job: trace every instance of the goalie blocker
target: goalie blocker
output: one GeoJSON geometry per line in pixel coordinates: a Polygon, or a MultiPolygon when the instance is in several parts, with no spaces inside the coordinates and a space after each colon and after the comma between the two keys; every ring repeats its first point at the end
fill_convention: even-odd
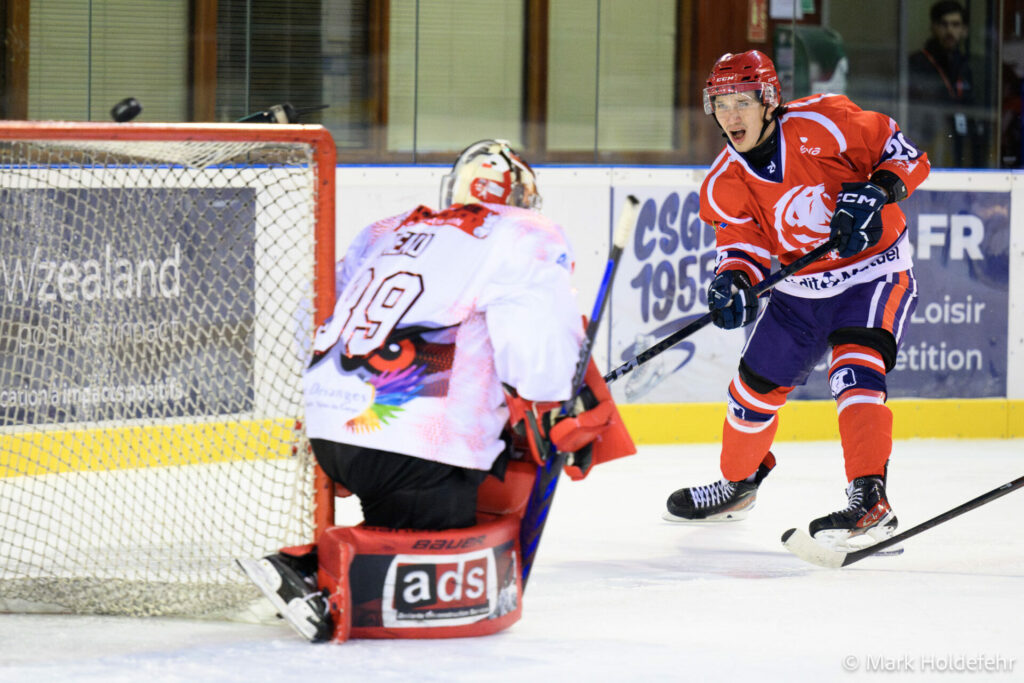
{"type": "Polygon", "coordinates": [[[295,559],[317,554],[317,582],[324,595],[334,643],[352,638],[435,638],[483,636],[505,629],[521,617],[523,591],[519,527],[545,448],[538,448],[531,430],[525,428],[526,416],[531,412],[539,425],[554,424],[541,438],[550,439],[559,451],[572,453],[572,464],[565,468],[572,480],[584,479],[595,465],[637,452],[600,373],[590,360],[585,377],[585,386],[573,415],[556,419],[562,404],[537,404],[509,395],[510,420],[508,434],[512,454],[500,476],[488,476],[478,490],[477,525],[468,528],[437,531],[395,530],[364,526],[328,528],[314,545],[283,549],[280,553],[295,559]]]}

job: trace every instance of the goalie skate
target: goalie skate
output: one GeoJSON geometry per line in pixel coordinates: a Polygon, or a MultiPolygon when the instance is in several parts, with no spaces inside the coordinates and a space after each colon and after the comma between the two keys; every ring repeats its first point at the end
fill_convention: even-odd
{"type": "MultiPolygon", "coordinates": [[[[844,509],[814,520],[809,524],[809,533],[814,540],[827,548],[842,552],[851,552],[863,549],[893,536],[898,526],[898,521],[887,499],[884,482],[881,477],[859,477],[847,486],[848,506],[844,509]]],[[[903,552],[902,546],[892,546],[876,555],[897,555],[903,552]]]]}
{"type": "Polygon", "coordinates": [[[313,576],[305,575],[295,566],[296,560],[277,553],[257,560],[247,559],[236,559],[237,564],[247,576],[273,605],[280,616],[288,622],[296,632],[311,642],[321,642],[330,638],[333,628],[325,597],[317,587],[313,576]]]}

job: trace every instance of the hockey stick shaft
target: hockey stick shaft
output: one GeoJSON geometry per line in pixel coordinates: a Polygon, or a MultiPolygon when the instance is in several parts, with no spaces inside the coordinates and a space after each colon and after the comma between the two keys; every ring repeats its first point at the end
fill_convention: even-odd
{"type": "MultiPolygon", "coordinates": [[[[520,526],[519,534],[522,557],[521,579],[524,590],[532,568],[540,538],[547,520],[557,483],[565,462],[565,455],[556,451],[542,434],[534,416],[529,410],[526,414],[527,427],[530,431],[543,459],[543,463],[539,466],[520,526]]],[[[591,317],[586,328],[573,378],[570,398],[563,404],[562,411],[567,413],[582,384],[592,351],[594,341],[614,279],[615,273],[625,245],[635,226],[640,203],[634,195],[628,195],[614,231],[608,262],[598,292],[591,317]]]]}
{"type": "MultiPolygon", "coordinates": [[[[603,379],[607,382],[612,382],[654,358],[712,322],[712,314],[708,312],[608,373],[603,379]]],[[[777,286],[781,281],[824,256],[834,248],[831,239],[788,265],[779,269],[753,288],[755,295],[759,296],[777,286]]]]}
{"type": "Polygon", "coordinates": [[[592,313],[588,322],[572,382],[572,391],[570,397],[562,406],[563,413],[568,413],[575,398],[582,386],[586,371],[592,352],[592,348],[604,311],[611,288],[625,245],[635,226],[639,209],[639,201],[634,195],[628,195],[616,226],[608,259],[595,301],[592,313]]]}
{"type": "Polygon", "coordinates": [[[827,548],[816,542],[806,532],[790,529],[782,535],[782,543],[788,550],[807,562],[830,568],[844,567],[876,554],[936,526],[993,501],[1018,489],[1024,487],[1024,475],[896,535],[862,549],[847,552],[827,548]]]}

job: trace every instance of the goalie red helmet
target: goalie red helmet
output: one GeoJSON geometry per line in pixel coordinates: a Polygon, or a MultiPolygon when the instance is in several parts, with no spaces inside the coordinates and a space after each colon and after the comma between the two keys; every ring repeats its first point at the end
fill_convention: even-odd
{"type": "Polygon", "coordinates": [[[773,62],[760,51],[751,50],[740,54],[726,53],[717,60],[707,80],[703,95],[705,113],[709,115],[714,113],[714,96],[753,91],[760,91],[759,100],[767,107],[778,105],[780,101],[780,84],[773,62]]]}
{"type": "Polygon", "coordinates": [[[532,169],[511,147],[507,141],[498,139],[485,139],[472,144],[459,155],[452,169],[442,180],[440,196],[440,208],[444,209],[453,204],[477,203],[481,202],[503,204],[539,210],[541,203],[541,198],[537,191],[535,175],[532,169]]]}

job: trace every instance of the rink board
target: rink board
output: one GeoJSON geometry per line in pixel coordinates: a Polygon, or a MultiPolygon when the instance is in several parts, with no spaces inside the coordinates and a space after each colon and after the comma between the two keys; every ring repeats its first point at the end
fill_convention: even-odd
{"type": "MultiPolygon", "coordinates": [[[[895,413],[895,437],[998,438],[1024,436],[1024,302],[1017,286],[1024,268],[1024,222],[1021,214],[1024,173],[1005,171],[935,171],[902,206],[908,218],[908,236],[920,288],[918,305],[890,382],[890,405],[895,413]]],[[[704,295],[714,264],[713,236],[697,217],[699,189],[706,169],[685,167],[593,167],[541,166],[536,170],[545,214],[565,227],[576,257],[573,283],[581,312],[589,313],[606,263],[612,227],[625,195],[634,193],[642,203],[637,229],[623,256],[593,355],[602,371],[611,370],[706,311],[704,295]]],[[[707,327],[610,386],[634,438],[645,444],[720,440],[726,387],[733,376],[745,339],[744,333],[707,327]]],[[[359,229],[382,216],[400,213],[418,204],[436,205],[438,184],[447,166],[339,166],[336,252],[341,256],[359,229]]],[[[821,365],[782,412],[779,439],[836,439],[835,413],[821,365]]]]}

